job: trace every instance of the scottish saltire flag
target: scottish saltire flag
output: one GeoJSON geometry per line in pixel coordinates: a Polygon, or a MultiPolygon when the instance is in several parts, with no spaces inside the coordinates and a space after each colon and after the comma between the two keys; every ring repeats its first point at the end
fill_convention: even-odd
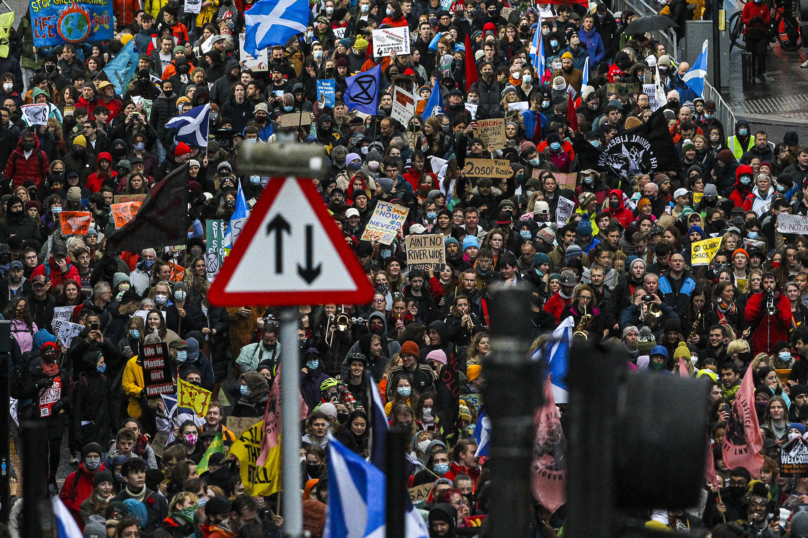
{"type": "Polygon", "coordinates": [[[121,50],[112,61],[107,64],[102,71],[106,74],[108,79],[114,86],[116,95],[124,95],[128,90],[129,81],[134,73],[139,61],[139,55],[134,46],[134,39],[131,39],[121,50]]]}
{"type": "Polygon", "coordinates": [[[285,45],[288,40],[295,35],[306,32],[309,19],[309,4],[307,0],[259,0],[245,14],[245,37],[244,50],[254,57],[258,57],[260,51],[274,45],[285,45]]]}
{"type": "Polygon", "coordinates": [[[441,90],[440,85],[436,84],[433,88],[429,98],[425,106],[423,113],[423,117],[424,119],[444,113],[442,93],[441,90]]]}
{"type": "Polygon", "coordinates": [[[371,393],[370,412],[370,421],[371,433],[369,441],[369,461],[381,472],[385,472],[386,452],[386,437],[389,427],[385,410],[377,386],[369,372],[367,372],[368,380],[371,393]]]}
{"type": "Polygon", "coordinates": [[[586,60],[585,58],[585,63],[582,74],[582,89],[584,85],[588,85],[589,71],[589,57],[587,56],[586,60]]]}
{"type": "Polygon", "coordinates": [[[83,533],[79,528],[74,518],[58,496],[51,497],[52,509],[55,517],[58,534],[58,538],[83,538],[83,533]]]}
{"type": "Polygon", "coordinates": [[[381,64],[367,71],[358,73],[346,79],[346,90],[343,97],[345,103],[349,110],[357,110],[366,114],[372,115],[376,115],[377,111],[380,89],[381,64]]]}
{"type": "Polygon", "coordinates": [[[187,112],[173,118],[165,124],[166,128],[173,128],[178,130],[175,140],[192,146],[207,147],[208,143],[209,118],[210,112],[210,104],[206,104],[192,109],[187,112]]]}
{"type": "Polygon", "coordinates": [[[487,415],[487,411],[484,407],[479,414],[477,423],[474,432],[474,437],[477,442],[478,447],[475,456],[480,457],[489,456],[490,452],[491,423],[487,415]]]}
{"type": "Polygon", "coordinates": [[[573,318],[568,316],[553,332],[553,338],[535,352],[532,358],[534,360],[544,360],[547,364],[547,376],[551,375],[553,395],[556,403],[568,403],[568,392],[566,380],[566,375],[568,368],[568,356],[572,341],[574,322],[573,318]]]}
{"type": "Polygon", "coordinates": [[[539,17],[538,23],[530,49],[530,56],[532,60],[532,65],[537,75],[541,79],[545,71],[545,63],[546,65],[543,41],[541,31],[542,19],[539,17]]]}
{"type": "Polygon", "coordinates": [[[708,40],[705,40],[703,44],[701,53],[692,67],[686,73],[683,77],[683,80],[687,86],[695,92],[699,97],[703,97],[705,79],[707,72],[707,62],[708,40]]]}
{"type": "MultiPolygon", "coordinates": [[[[344,446],[329,433],[328,449],[329,453],[328,464],[328,500],[324,538],[386,538],[385,513],[386,478],[383,472],[344,446]]],[[[405,515],[406,538],[428,538],[429,534],[423,519],[411,506],[405,515]]]]}
{"type": "Polygon", "coordinates": [[[228,227],[223,241],[223,245],[226,251],[229,251],[233,246],[241,232],[250,214],[249,206],[247,204],[245,196],[242,189],[241,181],[239,181],[235,209],[228,224],[228,227]]]}

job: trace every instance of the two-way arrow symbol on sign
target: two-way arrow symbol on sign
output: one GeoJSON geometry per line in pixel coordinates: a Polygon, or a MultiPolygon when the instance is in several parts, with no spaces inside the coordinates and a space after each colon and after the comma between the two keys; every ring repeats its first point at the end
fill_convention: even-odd
{"type": "MultiPolygon", "coordinates": [[[[271,235],[275,232],[275,274],[283,274],[284,270],[283,255],[283,238],[284,232],[291,235],[291,227],[289,223],[282,215],[278,214],[266,225],[266,235],[271,235]]],[[[322,263],[313,268],[314,260],[314,229],[313,225],[307,224],[305,228],[306,242],[306,267],[297,264],[297,269],[299,276],[305,280],[307,284],[311,284],[321,275],[322,263]]]]}

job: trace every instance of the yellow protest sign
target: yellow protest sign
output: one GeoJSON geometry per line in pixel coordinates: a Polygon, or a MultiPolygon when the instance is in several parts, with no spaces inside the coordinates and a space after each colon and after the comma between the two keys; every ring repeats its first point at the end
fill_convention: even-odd
{"type": "Polygon", "coordinates": [[[185,407],[194,410],[199,417],[205,417],[211,400],[211,392],[205,389],[196,386],[181,379],[178,379],[178,407],[185,407]]]}
{"type": "Polygon", "coordinates": [[[703,193],[698,193],[694,192],[693,195],[693,201],[694,205],[699,203],[700,202],[701,202],[703,195],[703,193]]]}
{"type": "Polygon", "coordinates": [[[9,51],[9,35],[10,29],[13,24],[15,16],[15,12],[11,12],[0,15],[0,58],[7,58],[9,51]]]}
{"type": "Polygon", "coordinates": [[[721,236],[691,243],[691,266],[708,265],[711,261],[720,247],[722,238],[721,236]]]}
{"type": "Polygon", "coordinates": [[[262,420],[244,432],[240,438],[232,445],[229,454],[236,456],[240,462],[240,476],[245,489],[245,494],[253,496],[261,495],[265,496],[270,495],[280,490],[282,486],[280,469],[281,459],[281,449],[280,445],[269,450],[265,464],[259,468],[256,463],[261,452],[261,442],[264,435],[263,422],[262,420]]]}

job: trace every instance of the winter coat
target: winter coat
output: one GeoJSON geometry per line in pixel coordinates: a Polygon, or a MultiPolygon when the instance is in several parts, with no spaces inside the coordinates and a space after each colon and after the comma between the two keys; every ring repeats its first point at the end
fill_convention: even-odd
{"type": "Polygon", "coordinates": [[[676,311],[679,316],[683,317],[688,304],[690,296],[696,286],[694,279],[684,272],[681,278],[683,281],[677,294],[675,293],[671,284],[671,279],[669,275],[664,275],[659,278],[659,290],[663,295],[663,300],[676,311]]]}
{"type": "Polygon", "coordinates": [[[761,195],[758,187],[754,187],[751,194],[747,196],[744,202],[743,207],[745,211],[753,210],[759,218],[765,213],[769,211],[775,190],[776,189],[770,187],[766,196],[761,195]]]}
{"type": "Polygon", "coordinates": [[[227,378],[229,358],[229,348],[228,344],[229,336],[229,318],[226,308],[210,306],[209,305],[207,315],[203,317],[202,326],[216,331],[216,335],[211,332],[208,336],[209,342],[210,362],[211,360],[215,381],[221,381],[227,378]]]}
{"type": "Polygon", "coordinates": [[[747,197],[752,194],[752,187],[753,183],[747,186],[742,185],[740,181],[741,176],[745,174],[752,178],[754,177],[754,173],[752,167],[748,165],[739,165],[736,169],[735,174],[736,178],[735,183],[735,188],[729,197],[734,203],[736,207],[743,207],[747,197]]]}
{"type": "Polygon", "coordinates": [[[237,103],[234,96],[224,103],[222,110],[222,116],[229,118],[232,122],[233,131],[237,133],[242,133],[248,122],[253,119],[254,111],[254,103],[248,99],[245,98],[242,103],[237,103]]]}
{"type": "Polygon", "coordinates": [[[14,187],[23,185],[26,181],[32,181],[36,186],[39,189],[47,176],[50,164],[47,155],[41,148],[38,136],[33,136],[34,146],[30,155],[26,159],[22,145],[22,137],[17,142],[16,148],[11,154],[5,166],[3,174],[7,178],[11,179],[13,188],[14,187]]]}
{"type": "Polygon", "coordinates": [[[618,209],[611,209],[610,207],[606,210],[612,219],[616,219],[624,228],[631,224],[634,219],[634,217],[631,211],[625,208],[624,203],[623,192],[619,189],[614,189],[609,192],[609,199],[613,193],[618,196],[618,209]]]}
{"type": "Polygon", "coordinates": [[[605,56],[606,52],[603,42],[599,34],[594,28],[588,32],[585,29],[581,28],[578,32],[581,42],[581,44],[585,46],[589,54],[590,62],[589,61],[590,70],[598,66],[605,56]]]}
{"type": "Polygon", "coordinates": [[[81,374],[75,385],[73,397],[73,407],[71,411],[71,423],[72,437],[75,441],[76,446],[83,446],[91,442],[98,443],[102,446],[106,446],[110,438],[110,411],[108,403],[110,392],[105,376],[97,372],[89,372],[81,374]]]}
{"type": "Polygon", "coordinates": [[[776,315],[771,315],[766,312],[765,292],[760,292],[752,295],[746,303],[745,312],[745,321],[753,326],[753,332],[751,337],[752,357],[762,352],[769,354],[773,353],[775,345],[782,341],[788,341],[788,332],[792,325],[792,316],[790,302],[785,294],[779,294],[774,300],[776,315]],[[754,325],[757,321],[756,328],[754,325]]]}
{"type": "MultiPolygon", "coordinates": [[[[82,530],[84,526],[83,519],[81,515],[81,505],[85,500],[89,498],[93,491],[93,480],[96,473],[107,469],[102,462],[98,471],[92,472],[87,469],[83,461],[79,465],[77,470],[71,473],[67,476],[59,494],[59,498],[68,509],[82,530]]],[[[105,443],[109,441],[107,437],[105,443]]]]}
{"type": "Polygon", "coordinates": [[[216,103],[221,106],[228,101],[231,95],[230,89],[232,85],[239,81],[239,77],[231,77],[229,74],[231,70],[239,66],[238,60],[230,59],[225,63],[225,75],[214,82],[209,95],[211,101],[216,103]]]}
{"type": "Polygon", "coordinates": [[[7,213],[5,221],[0,222],[0,242],[7,243],[11,236],[16,236],[23,240],[33,239],[41,243],[42,239],[39,224],[24,211],[19,216],[15,216],[10,213],[7,213]]]}
{"type": "Polygon", "coordinates": [[[304,401],[309,409],[313,409],[321,402],[322,396],[322,392],[320,389],[321,383],[330,377],[325,374],[318,368],[315,370],[308,369],[308,372],[300,372],[300,391],[304,401]]]}
{"type": "MultiPolygon", "coordinates": [[[[157,529],[159,525],[168,515],[168,502],[162,495],[146,488],[145,496],[142,504],[146,507],[147,519],[146,523],[143,527],[143,530],[150,535],[157,529]]],[[[111,502],[123,502],[132,498],[125,488],[113,498],[111,502]]],[[[159,0],[154,0],[155,4],[159,0]]]]}
{"type": "Polygon", "coordinates": [[[170,99],[162,94],[154,100],[149,123],[157,132],[158,137],[161,141],[165,140],[168,130],[165,125],[172,118],[177,114],[176,102],[178,97],[174,94],[170,99]]]}
{"type": "Polygon", "coordinates": [[[74,280],[80,283],[80,277],[77,268],[70,263],[70,257],[66,258],[68,265],[68,270],[63,274],[55,262],[51,254],[45,263],[38,265],[34,270],[31,277],[31,281],[37,276],[42,275],[46,276],[51,284],[52,289],[63,284],[67,280],[74,280]]]}

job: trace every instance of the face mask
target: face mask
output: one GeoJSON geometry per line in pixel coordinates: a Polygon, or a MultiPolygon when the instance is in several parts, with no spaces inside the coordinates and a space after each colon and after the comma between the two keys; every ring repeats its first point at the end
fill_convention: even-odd
{"type": "Polygon", "coordinates": [[[768,402],[756,402],[755,405],[756,409],[761,413],[765,411],[767,406],[768,406],[768,402]]]}
{"type": "Polygon", "coordinates": [[[437,215],[437,213],[435,212],[427,212],[426,216],[428,217],[426,218],[432,220],[436,219],[437,215]]]}
{"type": "Polygon", "coordinates": [[[106,369],[106,364],[101,364],[103,365],[97,365],[97,370],[99,373],[103,373],[106,369]]]}
{"type": "MultiPolygon", "coordinates": [[[[558,45],[558,41],[554,40],[551,40],[550,42],[550,46],[553,48],[557,47],[558,45]]],[[[554,66],[555,68],[555,63],[554,66]]],[[[559,67],[560,69],[560,64],[559,67]]]]}
{"type": "Polygon", "coordinates": [[[800,433],[798,432],[789,432],[788,436],[788,440],[790,441],[798,438],[801,437],[800,433]]]}
{"type": "Polygon", "coordinates": [[[316,50],[318,51],[313,51],[313,53],[312,54],[315,59],[318,60],[322,59],[323,55],[323,51],[321,50],[316,50]]]}
{"type": "Polygon", "coordinates": [[[542,28],[541,33],[545,36],[549,34],[549,28],[542,28]]]}
{"type": "Polygon", "coordinates": [[[259,185],[261,180],[260,176],[250,176],[250,184],[254,186],[255,186],[259,185]]]}
{"type": "MultiPolygon", "coordinates": [[[[418,450],[422,452],[425,452],[431,441],[427,439],[418,443],[417,446],[418,450]]],[[[428,411],[424,408],[424,412],[428,411]]]]}
{"type": "Polygon", "coordinates": [[[361,4],[360,9],[362,12],[363,13],[368,13],[370,9],[370,6],[368,5],[362,5],[361,4]]]}
{"type": "Polygon", "coordinates": [[[186,362],[187,358],[187,351],[185,350],[179,350],[178,349],[176,358],[178,362],[182,363],[186,362]]]}
{"type": "Polygon", "coordinates": [[[411,388],[409,387],[398,387],[397,390],[398,394],[405,397],[409,397],[411,393],[411,388]]]}
{"type": "Polygon", "coordinates": [[[783,192],[785,191],[785,187],[782,185],[778,185],[777,184],[776,189],[779,192],[783,192]]]}
{"type": "Polygon", "coordinates": [[[548,108],[550,105],[550,101],[543,101],[542,106],[542,108],[548,108]]]}
{"type": "Polygon", "coordinates": [[[536,167],[540,165],[540,159],[538,158],[534,158],[529,160],[529,164],[532,166],[536,167]]]}
{"type": "Polygon", "coordinates": [[[3,85],[3,89],[8,93],[12,91],[13,87],[13,84],[9,83],[7,83],[3,85]]]}
{"type": "Polygon", "coordinates": [[[746,129],[739,129],[738,132],[740,136],[746,136],[748,132],[748,130],[746,129]]]}
{"type": "Polygon", "coordinates": [[[586,184],[590,185],[592,184],[594,180],[592,176],[585,176],[583,179],[586,184]]]}
{"type": "Polygon", "coordinates": [[[144,260],[144,267],[148,268],[147,269],[151,268],[154,264],[155,260],[150,260],[146,259],[148,260],[144,260]]]}
{"type": "Polygon", "coordinates": [[[185,443],[191,446],[195,446],[197,442],[198,436],[195,434],[187,434],[185,437],[185,443]]]}
{"type": "Polygon", "coordinates": [[[85,458],[85,467],[91,471],[95,471],[99,469],[101,465],[101,458],[85,458]]]}
{"type": "Polygon", "coordinates": [[[240,388],[240,392],[241,394],[246,396],[249,395],[250,392],[247,386],[245,385],[241,385],[240,388]]]}
{"type": "Polygon", "coordinates": [[[381,250],[380,254],[383,259],[390,258],[388,257],[392,256],[392,250],[388,249],[381,249],[381,250]]]}
{"type": "Polygon", "coordinates": [[[759,235],[758,232],[754,231],[749,231],[747,234],[748,238],[751,239],[757,239],[759,235]]]}
{"type": "Polygon", "coordinates": [[[511,72],[511,77],[515,80],[520,80],[521,78],[521,73],[519,72],[513,72],[512,74],[511,72]]]}
{"type": "Polygon", "coordinates": [[[50,65],[45,65],[45,71],[48,73],[52,73],[55,71],[56,67],[57,66],[53,65],[49,64],[50,65]]]}
{"type": "Polygon", "coordinates": [[[217,120],[219,115],[216,112],[212,112],[210,115],[210,119],[213,121],[215,121],[217,120]]]}
{"type": "Polygon", "coordinates": [[[307,368],[310,370],[316,370],[319,366],[319,360],[310,360],[312,361],[307,361],[307,368]]]}
{"type": "Polygon", "coordinates": [[[779,357],[782,361],[787,362],[789,362],[791,359],[791,354],[788,352],[781,352],[780,354],[779,352],[779,357]]]}
{"type": "Polygon", "coordinates": [[[165,295],[155,295],[154,299],[155,303],[162,305],[166,304],[167,300],[167,296],[165,295]]]}
{"type": "Polygon", "coordinates": [[[317,464],[313,464],[307,463],[306,465],[307,473],[311,476],[319,476],[322,470],[322,465],[317,464]]]}
{"type": "Polygon", "coordinates": [[[594,140],[590,141],[590,143],[593,147],[598,148],[600,145],[600,141],[598,140],[594,140]]]}
{"type": "Polygon", "coordinates": [[[723,228],[724,227],[724,223],[723,219],[716,219],[711,223],[713,227],[713,229],[719,230],[723,228]]]}
{"type": "Polygon", "coordinates": [[[334,9],[333,7],[326,7],[325,10],[328,15],[331,15],[333,13],[334,9]]]}
{"type": "Polygon", "coordinates": [[[34,142],[32,141],[26,141],[22,143],[22,146],[25,151],[31,151],[34,147],[34,142]]]}
{"type": "Polygon", "coordinates": [[[525,240],[527,241],[531,239],[531,232],[528,230],[521,230],[520,232],[520,236],[525,240]]]}
{"type": "Polygon", "coordinates": [[[231,199],[228,199],[225,204],[228,208],[232,208],[235,207],[235,200],[231,199]]]}
{"type": "Polygon", "coordinates": [[[85,148],[84,148],[80,146],[74,146],[72,150],[73,155],[77,157],[83,157],[85,153],[85,148]]]}
{"type": "Polygon", "coordinates": [[[199,498],[198,499],[197,506],[200,507],[204,507],[206,504],[207,498],[203,496],[199,498]]]}
{"type": "Polygon", "coordinates": [[[556,142],[554,142],[550,144],[550,148],[555,151],[559,150],[561,146],[560,143],[556,142]]]}
{"type": "Polygon", "coordinates": [[[370,170],[374,172],[378,170],[379,166],[379,162],[377,161],[368,161],[367,165],[370,170]]]}
{"type": "Polygon", "coordinates": [[[609,204],[610,208],[613,209],[618,209],[619,207],[619,201],[610,201],[609,204]]]}
{"type": "Polygon", "coordinates": [[[660,370],[664,368],[665,366],[665,362],[659,363],[654,361],[650,361],[649,366],[651,369],[656,370],[660,370]]]}
{"type": "Polygon", "coordinates": [[[177,290],[174,294],[175,299],[179,301],[183,301],[186,297],[186,293],[182,290],[177,290]]]}
{"type": "Polygon", "coordinates": [[[287,112],[289,112],[293,110],[293,105],[288,105],[290,106],[284,106],[284,110],[287,112]]]}
{"type": "Polygon", "coordinates": [[[532,76],[530,75],[525,75],[523,79],[524,81],[525,82],[529,84],[532,83],[532,76]]]}
{"type": "Polygon", "coordinates": [[[436,26],[438,22],[439,21],[435,18],[431,18],[430,17],[429,22],[431,26],[436,26]]]}
{"type": "Polygon", "coordinates": [[[130,329],[129,332],[131,337],[139,340],[140,332],[138,329],[130,329]]]}
{"type": "Polygon", "coordinates": [[[751,177],[747,176],[742,176],[740,179],[740,183],[744,185],[749,185],[751,182],[751,177]]]}
{"type": "Polygon", "coordinates": [[[386,13],[388,17],[392,15],[393,14],[393,10],[388,8],[386,11],[386,13]]]}
{"type": "Polygon", "coordinates": [[[447,463],[439,463],[435,464],[433,469],[435,473],[439,476],[443,476],[448,472],[449,468],[449,464],[447,463]]]}

